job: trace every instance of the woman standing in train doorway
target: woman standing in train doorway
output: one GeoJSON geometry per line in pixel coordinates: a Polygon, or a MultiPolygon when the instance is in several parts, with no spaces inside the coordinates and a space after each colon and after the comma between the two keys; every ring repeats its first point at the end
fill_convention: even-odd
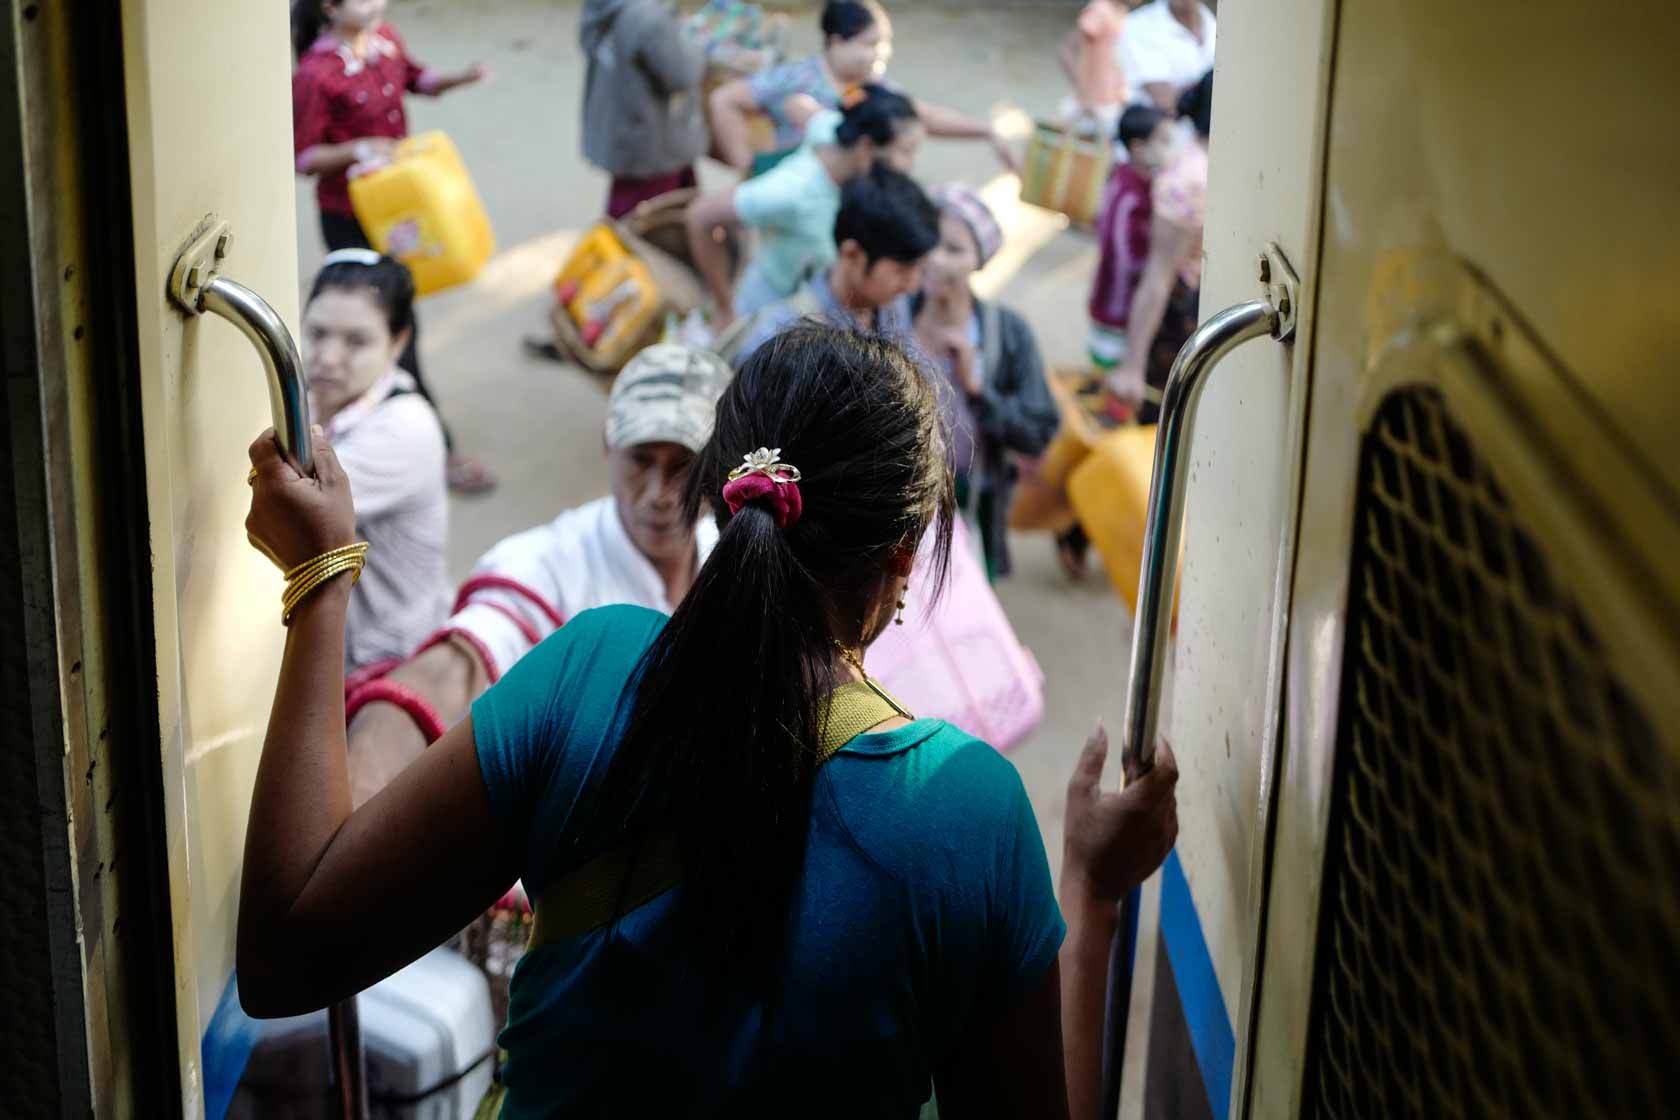
{"type": "MultiPolygon", "coordinates": [[[[293,76],[294,157],[298,174],[315,177],[322,235],[328,250],[372,247],[352,208],[348,186],[349,171],[357,165],[389,159],[408,132],[403,96],[407,91],[433,96],[482,80],[489,72],[479,63],[453,73],[430,70],[413,61],[396,29],[383,21],[388,0],[295,0],[292,6],[292,36],[298,64],[293,76]]],[[[481,463],[456,451],[447,424],[443,430],[450,447],[446,475],[451,488],[462,493],[481,493],[495,486],[495,479],[481,463]]],[[[399,365],[414,378],[419,392],[436,408],[436,403],[420,372],[418,325],[416,321],[399,365]]]]}

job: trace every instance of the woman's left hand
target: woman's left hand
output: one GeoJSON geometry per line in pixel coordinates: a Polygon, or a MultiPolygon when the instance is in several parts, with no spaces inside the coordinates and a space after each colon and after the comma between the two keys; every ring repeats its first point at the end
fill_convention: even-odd
{"type": "Polygon", "coordinates": [[[248,540],[285,572],[330,550],[355,542],[355,518],[349,481],[320,426],[311,429],[315,476],[302,475],[282,455],[272,428],[266,431],[251,445],[249,452],[254,471],[251,508],[246,521],[248,540]]]}
{"type": "Polygon", "coordinates": [[[1176,787],[1179,774],[1170,746],[1163,740],[1158,743],[1153,768],[1114,793],[1103,792],[1100,785],[1109,747],[1106,731],[1099,725],[1087,742],[1068,784],[1064,829],[1063,881],[1068,905],[1077,898],[1111,906],[1151,875],[1170,853],[1178,834],[1176,787]]]}

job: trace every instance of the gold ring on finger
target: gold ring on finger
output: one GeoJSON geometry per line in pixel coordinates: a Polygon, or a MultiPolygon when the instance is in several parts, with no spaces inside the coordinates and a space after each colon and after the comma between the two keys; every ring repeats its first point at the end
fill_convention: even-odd
{"type": "Polygon", "coordinates": [[[250,470],[247,477],[248,485],[254,486],[258,474],[258,470],[254,465],[250,470]]]}

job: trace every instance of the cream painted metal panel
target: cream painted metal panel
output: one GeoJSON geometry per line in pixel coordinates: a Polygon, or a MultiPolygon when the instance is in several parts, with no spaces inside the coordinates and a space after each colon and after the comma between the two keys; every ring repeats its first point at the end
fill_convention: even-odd
{"type": "MultiPolygon", "coordinates": [[[[1671,214],[1680,165],[1672,55],[1680,19],[1672,7],[1643,4],[1614,19],[1590,5],[1534,5],[1519,12],[1447,0],[1341,0],[1330,108],[1312,388],[1285,694],[1286,738],[1279,777],[1270,915],[1254,1041],[1252,1116],[1294,1116],[1300,1111],[1327,819],[1335,750],[1354,495],[1361,429],[1388,374],[1376,359],[1410,322],[1456,319],[1466,306],[1426,270],[1407,283],[1408,260],[1461,261],[1507,301],[1539,345],[1483,339],[1499,377],[1443,383],[1524,516],[1543,526],[1554,561],[1595,594],[1587,606],[1616,665],[1666,728],[1675,726],[1673,611],[1680,598],[1675,556],[1680,468],[1672,437],[1680,401],[1672,373],[1680,358],[1673,309],[1680,286],[1680,231],[1671,214]]],[[[1464,320],[1466,334],[1483,333],[1492,322],[1464,320]]]]}
{"type": "Polygon", "coordinates": [[[201,1112],[200,1039],[232,972],[238,882],[249,796],[281,649],[277,574],[244,540],[246,446],[269,422],[268,396],[259,356],[232,326],[209,317],[189,321],[167,302],[166,284],[175,255],[209,214],[230,222],[235,240],[223,272],[266,296],[290,323],[297,315],[287,16],[284,4],[206,4],[181,0],[127,0],[122,7],[134,215],[138,313],[150,509],[162,759],[169,836],[180,1054],[187,1116],[201,1112]]]}
{"type": "MultiPolygon", "coordinates": [[[[1174,663],[1173,710],[1166,729],[1182,767],[1181,818],[1191,823],[1178,843],[1228,1008],[1235,1016],[1243,986],[1250,868],[1264,769],[1275,739],[1286,572],[1296,496],[1307,355],[1304,347],[1259,342],[1235,350],[1210,377],[1198,418],[1186,519],[1181,609],[1174,663]]],[[[1317,135],[1326,70],[1330,0],[1233,1],[1222,6],[1200,319],[1259,294],[1257,261],[1267,241],[1277,242],[1305,284],[1307,308],[1296,337],[1310,337],[1319,153],[1317,135]]]]}
{"type": "MultiPolygon", "coordinates": [[[[1233,351],[1209,377],[1192,448],[1178,635],[1172,663],[1171,706],[1162,726],[1180,764],[1181,835],[1177,846],[1236,1041],[1237,1068],[1230,1071],[1233,1109],[1241,1098],[1246,1005],[1252,980],[1256,902],[1250,885],[1259,868],[1279,718],[1285,619],[1309,363],[1307,347],[1259,341],[1233,351]]],[[[1303,281],[1304,305],[1296,340],[1311,338],[1322,129],[1334,0],[1231,0],[1221,6],[1200,319],[1261,294],[1257,260],[1268,241],[1278,244],[1303,281]]]]}

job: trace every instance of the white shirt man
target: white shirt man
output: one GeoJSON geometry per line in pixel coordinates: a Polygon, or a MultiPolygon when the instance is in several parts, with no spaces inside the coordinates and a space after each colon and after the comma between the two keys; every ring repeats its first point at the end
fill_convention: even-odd
{"type": "Polygon", "coordinates": [[[1119,41],[1120,59],[1133,104],[1152,104],[1163,111],[1175,114],[1179,96],[1203,77],[1214,66],[1216,31],[1215,15],[1199,0],[1154,0],[1126,17],[1119,41]]]}
{"type": "Polygon", "coordinates": [[[435,628],[448,612],[449,590],[445,564],[448,513],[443,474],[446,451],[441,425],[431,405],[417,392],[413,377],[394,366],[359,398],[340,409],[325,424],[326,434],[352,486],[358,536],[371,544],[366,566],[352,589],[346,628],[346,669],[351,670],[404,653],[435,628]]]}
{"type": "Polygon", "coordinates": [[[473,700],[527,652],[580,611],[627,602],[669,613],[682,598],[718,537],[713,520],[685,525],[680,516],[682,490],[694,457],[710,436],[717,401],[732,373],[713,353],[659,344],[642,351],[617,375],[608,403],[605,437],[612,494],[561,514],[551,522],[503,539],[484,555],[457,594],[453,614],[406,661],[378,680],[353,680],[347,685],[352,795],[356,805],[369,799],[450,725],[466,714],[473,700]]]}

